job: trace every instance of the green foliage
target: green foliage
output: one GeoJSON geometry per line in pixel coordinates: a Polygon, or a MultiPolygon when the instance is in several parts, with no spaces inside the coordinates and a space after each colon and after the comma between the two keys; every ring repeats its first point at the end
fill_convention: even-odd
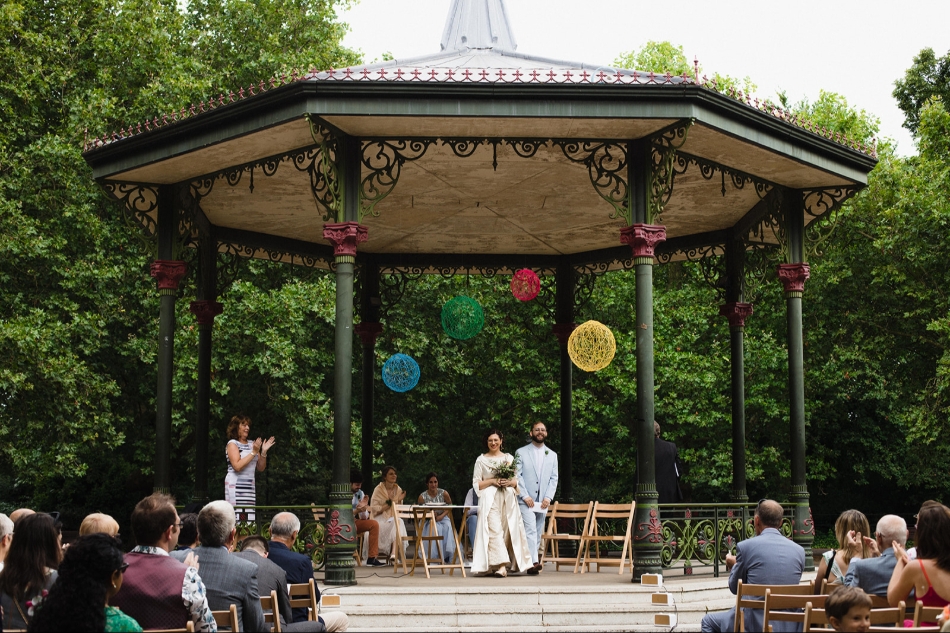
{"type": "Polygon", "coordinates": [[[614,60],[613,67],[631,69],[645,72],[653,72],[657,74],[669,73],[681,76],[685,73],[689,76],[694,76],[694,66],[687,59],[681,46],[674,45],[667,41],[658,42],[650,39],[642,48],[622,53],[614,60]]]}
{"type": "Polygon", "coordinates": [[[904,126],[916,136],[919,128],[922,109],[931,97],[940,97],[945,103],[950,101],[950,52],[938,59],[933,49],[928,47],[923,49],[914,59],[913,64],[905,73],[904,78],[896,81],[893,95],[905,116],[904,126]]]}

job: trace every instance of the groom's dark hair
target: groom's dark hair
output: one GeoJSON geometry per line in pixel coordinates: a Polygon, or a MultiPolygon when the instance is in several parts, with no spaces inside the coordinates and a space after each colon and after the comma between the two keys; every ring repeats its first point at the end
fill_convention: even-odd
{"type": "Polygon", "coordinates": [[[501,431],[496,428],[492,428],[487,431],[483,437],[483,443],[487,451],[488,448],[488,440],[491,435],[498,435],[503,445],[504,439],[504,435],[501,431]]]}

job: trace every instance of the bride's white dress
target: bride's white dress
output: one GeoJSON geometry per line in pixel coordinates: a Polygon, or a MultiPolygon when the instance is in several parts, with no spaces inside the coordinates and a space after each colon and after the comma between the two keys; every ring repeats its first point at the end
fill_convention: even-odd
{"type": "MultiPolygon", "coordinates": [[[[525,571],[532,567],[532,563],[520,510],[514,488],[500,488],[496,486],[489,486],[479,491],[478,517],[474,544],[472,573],[483,573],[500,565],[510,566],[511,571],[525,571]]],[[[494,478],[493,469],[502,463],[511,463],[513,459],[512,455],[505,453],[500,458],[492,459],[482,455],[476,460],[473,473],[473,489],[479,490],[479,482],[494,478]]]]}

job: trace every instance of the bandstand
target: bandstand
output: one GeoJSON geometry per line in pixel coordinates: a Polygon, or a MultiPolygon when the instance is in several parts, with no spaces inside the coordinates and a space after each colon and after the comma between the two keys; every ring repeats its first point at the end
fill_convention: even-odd
{"type": "Polygon", "coordinates": [[[354,584],[349,480],[352,377],[354,333],[359,335],[363,350],[362,408],[364,472],[371,472],[376,337],[380,334],[380,283],[406,274],[510,273],[526,267],[557,280],[552,342],[560,345],[562,496],[571,497],[571,364],[566,345],[574,324],[575,286],[584,276],[622,268],[635,274],[638,473],[634,580],[660,569],[660,522],[654,476],[653,265],[701,258],[720,267],[727,300],[720,310],[731,328],[734,500],[745,501],[743,326],[753,307],[744,301],[745,266],[750,253],[777,252],[787,311],[793,536],[809,553],[813,535],[805,473],[805,425],[801,313],[808,239],[841,204],[864,186],[877,158],[873,150],[741,93],[724,93],[703,77],[662,75],[534,57],[517,52],[503,0],[452,0],[439,54],[351,68],[303,72],[263,81],[89,141],[84,154],[98,181],[159,244],[151,270],[161,294],[154,487],[169,488],[175,303],[185,266],[180,253],[195,248],[200,282],[191,307],[200,329],[196,434],[197,496],[207,496],[207,446],[213,322],[224,307],[215,300],[219,256],[263,259],[334,270],[336,281],[334,444],[331,503],[338,511],[328,527],[327,584],[354,584]],[[361,297],[354,297],[354,275],[361,275],[361,297]]]}

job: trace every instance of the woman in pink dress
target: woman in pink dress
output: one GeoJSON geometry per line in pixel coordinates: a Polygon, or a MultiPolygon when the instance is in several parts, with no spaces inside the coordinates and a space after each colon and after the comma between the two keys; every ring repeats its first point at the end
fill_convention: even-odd
{"type": "MultiPolygon", "coordinates": [[[[923,605],[942,607],[950,604],[950,508],[934,501],[925,501],[917,516],[917,530],[915,539],[917,552],[917,560],[909,560],[903,547],[894,541],[894,552],[897,562],[888,587],[887,596],[890,606],[897,606],[900,600],[907,600],[911,589],[915,589],[915,594],[923,605]]],[[[935,626],[936,622],[922,622],[922,626],[935,626]]]]}

